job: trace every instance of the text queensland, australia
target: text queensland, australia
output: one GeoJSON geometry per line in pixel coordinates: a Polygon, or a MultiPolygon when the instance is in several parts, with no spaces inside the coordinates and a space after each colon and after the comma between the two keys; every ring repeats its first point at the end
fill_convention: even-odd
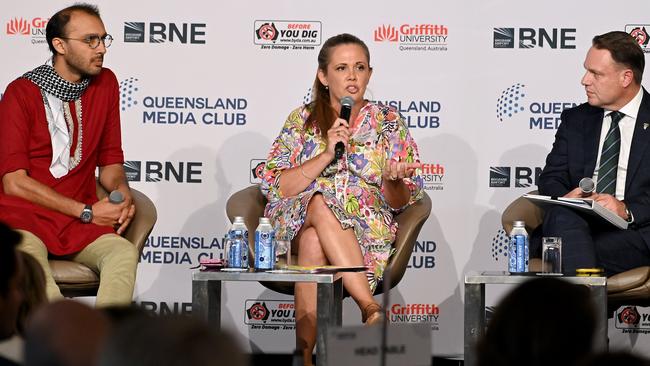
{"type": "Polygon", "coordinates": [[[144,107],[142,121],[143,124],[191,125],[236,126],[244,126],[247,122],[247,115],[248,101],[244,98],[233,97],[231,98],[216,97],[162,96],[146,96],[142,103],[144,107]]]}

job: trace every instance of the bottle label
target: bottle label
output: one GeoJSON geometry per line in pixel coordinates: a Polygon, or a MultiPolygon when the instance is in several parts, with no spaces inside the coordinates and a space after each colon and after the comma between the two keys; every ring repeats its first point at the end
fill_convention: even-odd
{"type": "Polygon", "coordinates": [[[255,252],[255,261],[254,265],[256,269],[260,269],[267,270],[273,269],[275,263],[274,242],[274,230],[268,231],[256,231],[255,252]]]}
{"type": "Polygon", "coordinates": [[[508,268],[509,272],[513,273],[517,273],[528,272],[529,268],[528,263],[528,252],[529,248],[528,239],[527,235],[520,234],[516,234],[511,236],[509,247],[509,263],[508,268]]]}

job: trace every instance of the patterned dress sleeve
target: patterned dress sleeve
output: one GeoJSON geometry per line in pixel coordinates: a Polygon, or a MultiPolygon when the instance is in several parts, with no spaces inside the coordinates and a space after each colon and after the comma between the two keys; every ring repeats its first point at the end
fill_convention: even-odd
{"type": "Polygon", "coordinates": [[[271,147],[267,160],[263,174],[260,188],[269,201],[274,201],[283,198],[279,188],[279,184],[282,171],[295,167],[301,164],[300,157],[303,150],[304,140],[304,122],[307,118],[305,108],[298,108],[291,113],[287,118],[279,134],[274,141],[271,147]]]}
{"type": "MultiPolygon", "coordinates": [[[[389,109],[385,117],[384,124],[384,132],[386,135],[385,144],[386,162],[393,161],[398,161],[410,163],[420,163],[418,147],[414,140],[410,134],[407,126],[401,114],[391,109],[389,109]]],[[[417,169],[412,177],[403,179],[403,180],[410,192],[410,198],[408,203],[402,207],[397,209],[393,209],[396,213],[401,211],[423,197],[423,180],[421,174],[421,169],[417,169]]]]}

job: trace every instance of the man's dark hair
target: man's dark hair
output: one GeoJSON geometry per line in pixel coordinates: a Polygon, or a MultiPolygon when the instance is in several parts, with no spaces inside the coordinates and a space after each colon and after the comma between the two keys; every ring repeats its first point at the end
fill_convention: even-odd
{"type": "Polygon", "coordinates": [[[10,281],[14,276],[16,272],[17,266],[16,247],[21,240],[21,235],[4,224],[5,223],[0,222],[0,297],[6,297],[8,294],[10,281]]]}
{"type": "Polygon", "coordinates": [[[58,37],[60,38],[65,36],[64,30],[70,19],[73,12],[78,11],[94,16],[101,19],[99,11],[97,6],[85,3],[78,3],[61,10],[54,14],[49,20],[46,26],[46,39],[50,50],[55,56],[57,53],[52,43],[53,39],[58,37]]]}
{"type": "Polygon", "coordinates": [[[640,46],[634,37],[627,33],[622,31],[613,31],[601,35],[595,36],[592,41],[593,46],[597,49],[605,49],[610,51],[611,56],[614,61],[631,69],[634,75],[634,79],[637,84],[641,85],[645,62],[645,56],[640,46]]]}

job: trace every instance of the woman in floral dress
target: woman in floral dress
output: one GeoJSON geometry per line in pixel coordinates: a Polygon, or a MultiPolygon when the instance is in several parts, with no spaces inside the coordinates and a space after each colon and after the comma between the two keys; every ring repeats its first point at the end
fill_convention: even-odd
{"type": "MultiPolygon", "coordinates": [[[[365,100],[364,94],[372,73],[367,45],[351,34],[343,34],[327,39],[319,53],[317,74],[314,84],[314,101],[291,112],[269,153],[261,187],[269,202],[265,211],[276,229],[276,235],[290,238],[300,265],[314,265],[367,266],[367,273],[344,273],[343,284],[361,310],[363,322],[373,324],[382,320],[383,312],[372,296],[389,258],[394,250],[392,246],[397,229],[393,215],[422,197],[422,177],[416,172],[420,166],[417,146],[412,138],[402,117],[395,109],[365,100]],[[349,123],[338,117],[343,96],[354,99],[349,123]],[[335,144],[342,141],[346,151],[340,159],[335,159],[335,144]]],[[[295,291],[297,348],[303,351],[305,364],[310,364],[316,336],[316,286],[312,283],[296,283],[295,291]]]]}

